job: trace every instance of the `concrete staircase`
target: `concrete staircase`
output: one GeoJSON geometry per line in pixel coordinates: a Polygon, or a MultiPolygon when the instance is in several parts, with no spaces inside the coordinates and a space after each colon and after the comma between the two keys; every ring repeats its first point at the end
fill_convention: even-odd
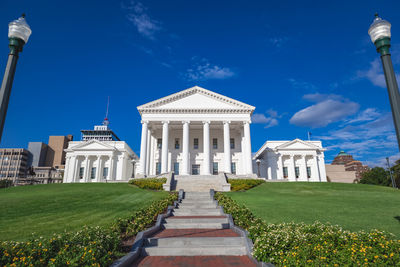
{"type": "Polygon", "coordinates": [[[217,202],[211,198],[210,191],[206,192],[186,192],[185,197],[179,207],[173,210],[173,216],[166,218],[163,223],[163,230],[152,237],[145,240],[141,255],[148,256],[211,256],[215,255],[222,256],[242,256],[247,255],[246,240],[242,237],[230,229],[228,218],[222,211],[221,207],[217,206],[217,202]]]}
{"type": "Polygon", "coordinates": [[[174,178],[174,184],[172,189],[178,191],[182,189],[186,192],[209,192],[211,188],[217,191],[230,191],[230,185],[226,181],[225,177],[222,175],[187,175],[183,176],[177,175],[174,178]]]}

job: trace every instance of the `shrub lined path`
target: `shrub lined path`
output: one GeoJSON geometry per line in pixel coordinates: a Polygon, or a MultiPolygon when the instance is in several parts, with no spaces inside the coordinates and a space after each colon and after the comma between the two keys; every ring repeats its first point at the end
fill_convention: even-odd
{"type": "Polygon", "coordinates": [[[147,239],[143,251],[146,256],[137,261],[133,266],[205,266],[209,267],[216,266],[257,266],[247,255],[245,239],[229,228],[228,218],[217,205],[216,201],[212,199],[209,192],[190,192],[185,194],[185,197],[179,207],[173,211],[174,216],[167,218],[163,225],[163,229],[152,237],[147,239]]]}

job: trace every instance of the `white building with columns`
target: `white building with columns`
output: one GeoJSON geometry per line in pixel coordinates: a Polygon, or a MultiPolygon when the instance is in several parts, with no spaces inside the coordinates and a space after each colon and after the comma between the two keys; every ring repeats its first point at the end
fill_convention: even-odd
{"type": "Polygon", "coordinates": [[[290,181],[327,182],[325,167],[324,154],[325,149],[322,146],[321,141],[305,141],[298,139],[290,141],[266,141],[253,157],[255,172],[261,177],[271,180],[281,180],[286,179],[290,181]]]}
{"type": "Polygon", "coordinates": [[[140,162],[137,169],[138,176],[145,177],[166,173],[171,171],[178,175],[214,175],[222,172],[248,176],[254,175],[252,162],[250,130],[251,116],[255,108],[249,105],[233,99],[213,92],[200,87],[196,86],[140,106],[138,110],[141,116],[142,129],[140,155],[140,162]]]}
{"type": "Polygon", "coordinates": [[[126,142],[120,141],[112,131],[108,128],[108,121],[106,118],[103,125],[95,126],[94,130],[82,130],[82,141],[72,141],[68,143],[68,148],[65,149],[66,155],[66,161],[63,183],[92,182],[105,182],[110,181],[114,182],[123,181],[127,181],[134,177],[135,169],[135,163],[139,159],[126,142]]]}

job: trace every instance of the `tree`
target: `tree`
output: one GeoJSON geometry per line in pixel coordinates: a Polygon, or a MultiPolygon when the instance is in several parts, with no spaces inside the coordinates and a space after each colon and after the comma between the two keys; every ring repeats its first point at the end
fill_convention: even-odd
{"type": "Polygon", "coordinates": [[[396,161],[394,166],[391,168],[393,175],[393,177],[396,183],[398,189],[399,187],[400,189],[400,159],[396,161]]]}
{"type": "MultiPolygon", "coordinates": [[[[391,181],[389,173],[384,168],[380,167],[375,167],[370,170],[362,174],[362,179],[361,177],[360,183],[365,184],[380,185],[387,186],[391,186],[391,181]]],[[[399,166],[399,175],[400,173],[400,164],[399,166]]]]}

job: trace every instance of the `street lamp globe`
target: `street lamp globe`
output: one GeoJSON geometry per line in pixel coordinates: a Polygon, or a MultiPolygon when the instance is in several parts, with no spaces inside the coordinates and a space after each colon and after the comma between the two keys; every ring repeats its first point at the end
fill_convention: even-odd
{"type": "Polygon", "coordinates": [[[375,14],[375,18],[368,31],[368,33],[374,45],[376,41],[385,38],[391,38],[391,24],[387,21],[382,19],[377,15],[379,14],[375,14]]]}
{"type": "Polygon", "coordinates": [[[27,43],[30,36],[32,32],[31,29],[27,23],[25,19],[25,15],[24,14],[19,18],[9,23],[9,27],[8,38],[10,39],[14,39],[14,38],[22,40],[25,43],[27,43]]]}

